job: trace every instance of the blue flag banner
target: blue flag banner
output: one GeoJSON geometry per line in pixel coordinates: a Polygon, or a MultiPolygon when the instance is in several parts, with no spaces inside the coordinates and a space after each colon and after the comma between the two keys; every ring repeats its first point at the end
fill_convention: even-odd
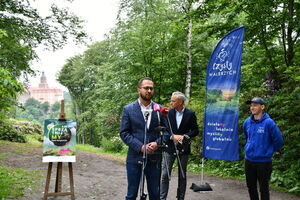
{"type": "Polygon", "coordinates": [[[233,30],[219,41],[212,54],[207,68],[206,81],[206,97],[205,114],[203,140],[203,157],[208,158],[233,161],[234,160],[239,160],[238,129],[239,107],[239,95],[240,77],[242,54],[244,31],[244,26],[243,26],[233,30]]]}

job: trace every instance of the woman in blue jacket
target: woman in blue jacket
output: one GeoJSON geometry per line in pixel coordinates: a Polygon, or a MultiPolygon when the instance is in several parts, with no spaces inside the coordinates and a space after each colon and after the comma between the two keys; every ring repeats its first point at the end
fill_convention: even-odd
{"type": "Polygon", "coordinates": [[[283,138],[281,133],[278,127],[274,121],[270,117],[267,113],[264,113],[265,103],[263,99],[258,97],[256,97],[246,103],[250,104],[251,115],[246,119],[243,125],[243,129],[246,142],[246,144],[244,148],[245,152],[245,167],[246,181],[250,197],[251,200],[259,200],[259,197],[257,189],[257,182],[259,183],[261,200],[269,200],[269,181],[271,176],[272,168],[272,158],[273,154],[281,148],[283,144],[283,138]]]}

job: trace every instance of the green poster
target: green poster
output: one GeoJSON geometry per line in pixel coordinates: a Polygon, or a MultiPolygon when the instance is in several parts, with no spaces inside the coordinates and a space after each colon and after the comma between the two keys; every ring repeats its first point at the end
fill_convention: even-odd
{"type": "Polygon", "coordinates": [[[43,162],[75,162],[76,160],[75,154],[76,150],[75,148],[76,144],[76,120],[70,120],[62,121],[54,119],[47,119],[44,123],[44,131],[43,154],[43,162]]]}

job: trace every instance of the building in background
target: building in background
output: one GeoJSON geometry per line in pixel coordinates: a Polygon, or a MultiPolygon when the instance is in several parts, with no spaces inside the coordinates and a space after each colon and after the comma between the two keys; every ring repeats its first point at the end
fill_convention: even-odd
{"type": "Polygon", "coordinates": [[[40,79],[39,87],[30,87],[24,90],[27,91],[19,97],[19,103],[24,104],[28,98],[33,98],[37,100],[42,103],[47,102],[49,102],[49,104],[53,104],[56,102],[60,102],[63,98],[63,92],[61,89],[55,88],[49,88],[46,77],[44,72],[42,72],[42,75],[40,79]]]}

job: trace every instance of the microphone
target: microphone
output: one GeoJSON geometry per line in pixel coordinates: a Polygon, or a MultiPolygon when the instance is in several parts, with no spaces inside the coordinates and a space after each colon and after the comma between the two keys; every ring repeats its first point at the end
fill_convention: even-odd
{"type": "Polygon", "coordinates": [[[148,119],[148,118],[152,111],[152,109],[150,110],[142,110],[144,116],[147,121],[148,119]]]}
{"type": "Polygon", "coordinates": [[[150,114],[149,111],[145,111],[144,114],[145,118],[148,118],[149,114],[150,114]]]}
{"type": "Polygon", "coordinates": [[[162,114],[163,115],[167,115],[169,111],[169,108],[168,107],[164,107],[160,109],[160,110],[162,114]]]}
{"type": "Polygon", "coordinates": [[[155,112],[160,111],[160,108],[158,104],[154,104],[153,107],[153,108],[155,112]]]}
{"type": "Polygon", "coordinates": [[[158,120],[159,126],[160,124],[160,115],[159,114],[160,108],[158,104],[154,104],[153,107],[154,110],[157,114],[158,120]]]}

